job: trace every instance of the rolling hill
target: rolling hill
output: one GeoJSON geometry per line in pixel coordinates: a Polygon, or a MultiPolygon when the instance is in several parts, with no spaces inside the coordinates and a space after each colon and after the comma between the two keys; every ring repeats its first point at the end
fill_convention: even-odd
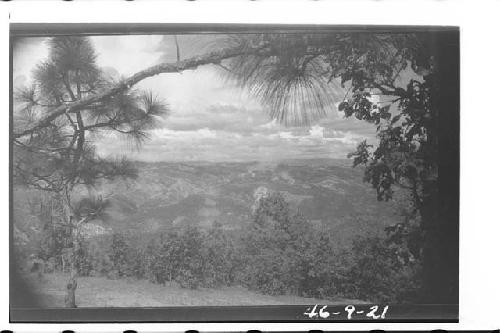
{"type": "MultiPolygon", "coordinates": [[[[99,189],[100,193],[111,200],[110,219],[106,223],[98,221],[89,226],[88,233],[103,233],[115,231],[156,232],[185,225],[194,225],[206,229],[216,220],[229,230],[239,230],[250,221],[256,193],[260,191],[280,191],[293,208],[299,211],[315,226],[332,232],[341,244],[350,241],[354,236],[381,233],[384,227],[400,220],[397,202],[378,202],[373,189],[367,184],[362,182],[363,169],[353,169],[348,160],[290,160],[277,163],[220,163],[198,162],[174,163],[151,163],[137,162],[139,177],[134,180],[122,180],[104,184],[99,189]]],[[[14,234],[18,241],[27,242],[40,227],[27,204],[41,193],[20,189],[14,189],[14,234]]]]}

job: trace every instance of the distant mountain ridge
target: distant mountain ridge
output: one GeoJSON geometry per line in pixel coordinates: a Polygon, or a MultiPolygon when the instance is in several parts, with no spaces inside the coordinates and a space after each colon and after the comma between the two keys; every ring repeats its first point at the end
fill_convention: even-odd
{"type": "MultiPolygon", "coordinates": [[[[157,162],[153,163],[135,162],[140,174],[136,180],[121,180],[101,185],[101,192],[110,199],[112,204],[109,210],[110,220],[106,223],[98,222],[94,223],[105,228],[89,228],[90,232],[95,229],[101,234],[107,231],[158,232],[186,225],[192,225],[207,229],[217,220],[227,230],[241,230],[250,220],[257,190],[278,191],[282,193],[293,209],[297,210],[316,227],[331,231],[342,243],[347,242],[357,235],[375,234],[382,232],[385,226],[401,221],[396,202],[378,202],[373,189],[362,181],[364,170],[351,167],[351,161],[347,160],[303,159],[305,160],[285,160],[274,163],[246,162],[242,163],[232,162],[215,163],[211,162],[157,162]]],[[[22,190],[15,192],[21,194],[22,190]]]]}
{"type": "Polygon", "coordinates": [[[140,173],[137,180],[110,184],[110,191],[114,193],[111,197],[114,203],[111,215],[115,217],[113,223],[113,228],[155,231],[186,225],[195,225],[208,228],[216,219],[227,229],[241,229],[245,224],[250,222],[255,191],[260,188],[283,193],[289,203],[309,220],[325,229],[332,229],[339,234],[340,239],[351,239],[355,234],[374,233],[380,232],[385,226],[400,220],[396,203],[377,202],[373,188],[362,181],[364,170],[351,167],[352,162],[348,160],[282,160],[276,163],[263,163],[255,162],[235,163],[190,162],[178,163],[161,162],[153,163],[136,163],[140,173]]]}

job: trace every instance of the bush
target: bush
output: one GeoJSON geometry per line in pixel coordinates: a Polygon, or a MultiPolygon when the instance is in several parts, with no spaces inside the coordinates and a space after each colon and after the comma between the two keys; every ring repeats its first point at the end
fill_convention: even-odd
{"type": "MultiPolygon", "coordinates": [[[[242,255],[245,268],[241,278],[243,283],[249,288],[270,294],[296,294],[310,296],[312,288],[310,271],[318,260],[315,249],[318,234],[306,220],[298,212],[294,214],[280,193],[273,193],[259,199],[253,218],[253,222],[249,226],[242,240],[243,244],[242,255]]],[[[331,249],[327,249],[327,254],[331,253],[331,249]]]]}
{"type": "Polygon", "coordinates": [[[78,249],[76,255],[76,264],[79,275],[84,276],[88,276],[91,274],[93,267],[92,262],[92,258],[90,257],[89,246],[89,242],[82,237],[77,240],[78,244],[78,249]]]}
{"type": "Polygon", "coordinates": [[[193,227],[189,227],[180,234],[180,242],[178,243],[181,249],[180,263],[180,267],[176,275],[175,280],[183,287],[195,289],[204,283],[203,268],[204,268],[201,248],[203,245],[203,236],[197,228],[193,227]]]}
{"type": "Polygon", "coordinates": [[[334,244],[330,236],[327,234],[316,232],[313,240],[309,247],[302,256],[299,268],[301,271],[298,275],[300,278],[299,294],[303,296],[325,298],[336,295],[338,285],[337,276],[338,266],[337,268],[338,257],[334,250],[334,244]]]}
{"type": "Polygon", "coordinates": [[[91,242],[89,246],[89,255],[91,263],[92,269],[90,275],[93,276],[107,276],[112,268],[112,263],[109,257],[109,250],[105,249],[97,242],[91,242]]]}
{"type": "Polygon", "coordinates": [[[410,262],[405,261],[400,254],[400,249],[389,242],[385,239],[378,237],[373,237],[354,240],[351,254],[345,254],[344,257],[349,258],[346,262],[343,270],[340,274],[342,293],[346,297],[365,300],[369,300],[373,302],[395,302],[402,303],[416,300],[421,280],[421,263],[417,260],[410,262]]]}
{"type": "Polygon", "coordinates": [[[146,275],[146,267],[144,262],[145,256],[145,251],[140,248],[129,247],[127,257],[130,267],[127,271],[128,275],[134,277],[138,279],[143,279],[146,275]]]}
{"type": "Polygon", "coordinates": [[[233,242],[229,236],[223,231],[221,223],[215,222],[212,228],[209,230],[204,238],[201,250],[201,254],[203,265],[203,281],[202,286],[212,288],[224,285],[230,285],[234,282],[235,278],[234,274],[238,260],[233,242]]]}
{"type": "Polygon", "coordinates": [[[110,253],[109,257],[112,265],[112,275],[115,276],[120,277],[128,275],[130,271],[130,267],[127,256],[129,248],[124,236],[125,235],[119,234],[113,234],[110,247],[110,253]]]}

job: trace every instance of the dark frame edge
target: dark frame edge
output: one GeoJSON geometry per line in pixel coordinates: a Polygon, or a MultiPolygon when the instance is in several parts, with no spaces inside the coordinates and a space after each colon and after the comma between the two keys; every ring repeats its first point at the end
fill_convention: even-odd
{"type": "Polygon", "coordinates": [[[294,24],[233,24],[213,23],[207,24],[201,23],[91,23],[10,23],[10,36],[23,37],[36,37],[62,35],[134,35],[179,34],[241,33],[284,32],[290,33],[317,32],[361,32],[384,33],[427,32],[458,31],[459,26],[443,26],[387,25],[322,25],[306,24],[302,25],[294,24]]]}

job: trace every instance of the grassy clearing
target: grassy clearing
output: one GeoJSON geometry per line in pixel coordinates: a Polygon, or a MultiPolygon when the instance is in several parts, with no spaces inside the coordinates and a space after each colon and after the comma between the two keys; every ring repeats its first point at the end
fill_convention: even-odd
{"type": "MultiPolygon", "coordinates": [[[[195,290],[181,288],[175,283],[169,283],[165,286],[151,283],[145,280],[125,279],[112,280],[102,277],[80,277],[78,282],[77,297],[77,303],[79,307],[150,307],[173,306],[208,306],[255,305],[338,304],[354,302],[345,299],[325,300],[292,296],[271,296],[256,293],[241,287],[225,287],[218,289],[207,289],[203,288],[195,290]]],[[[41,279],[31,276],[29,280],[45,307],[63,307],[65,292],[64,287],[68,279],[68,274],[46,274],[41,279]]]]}

